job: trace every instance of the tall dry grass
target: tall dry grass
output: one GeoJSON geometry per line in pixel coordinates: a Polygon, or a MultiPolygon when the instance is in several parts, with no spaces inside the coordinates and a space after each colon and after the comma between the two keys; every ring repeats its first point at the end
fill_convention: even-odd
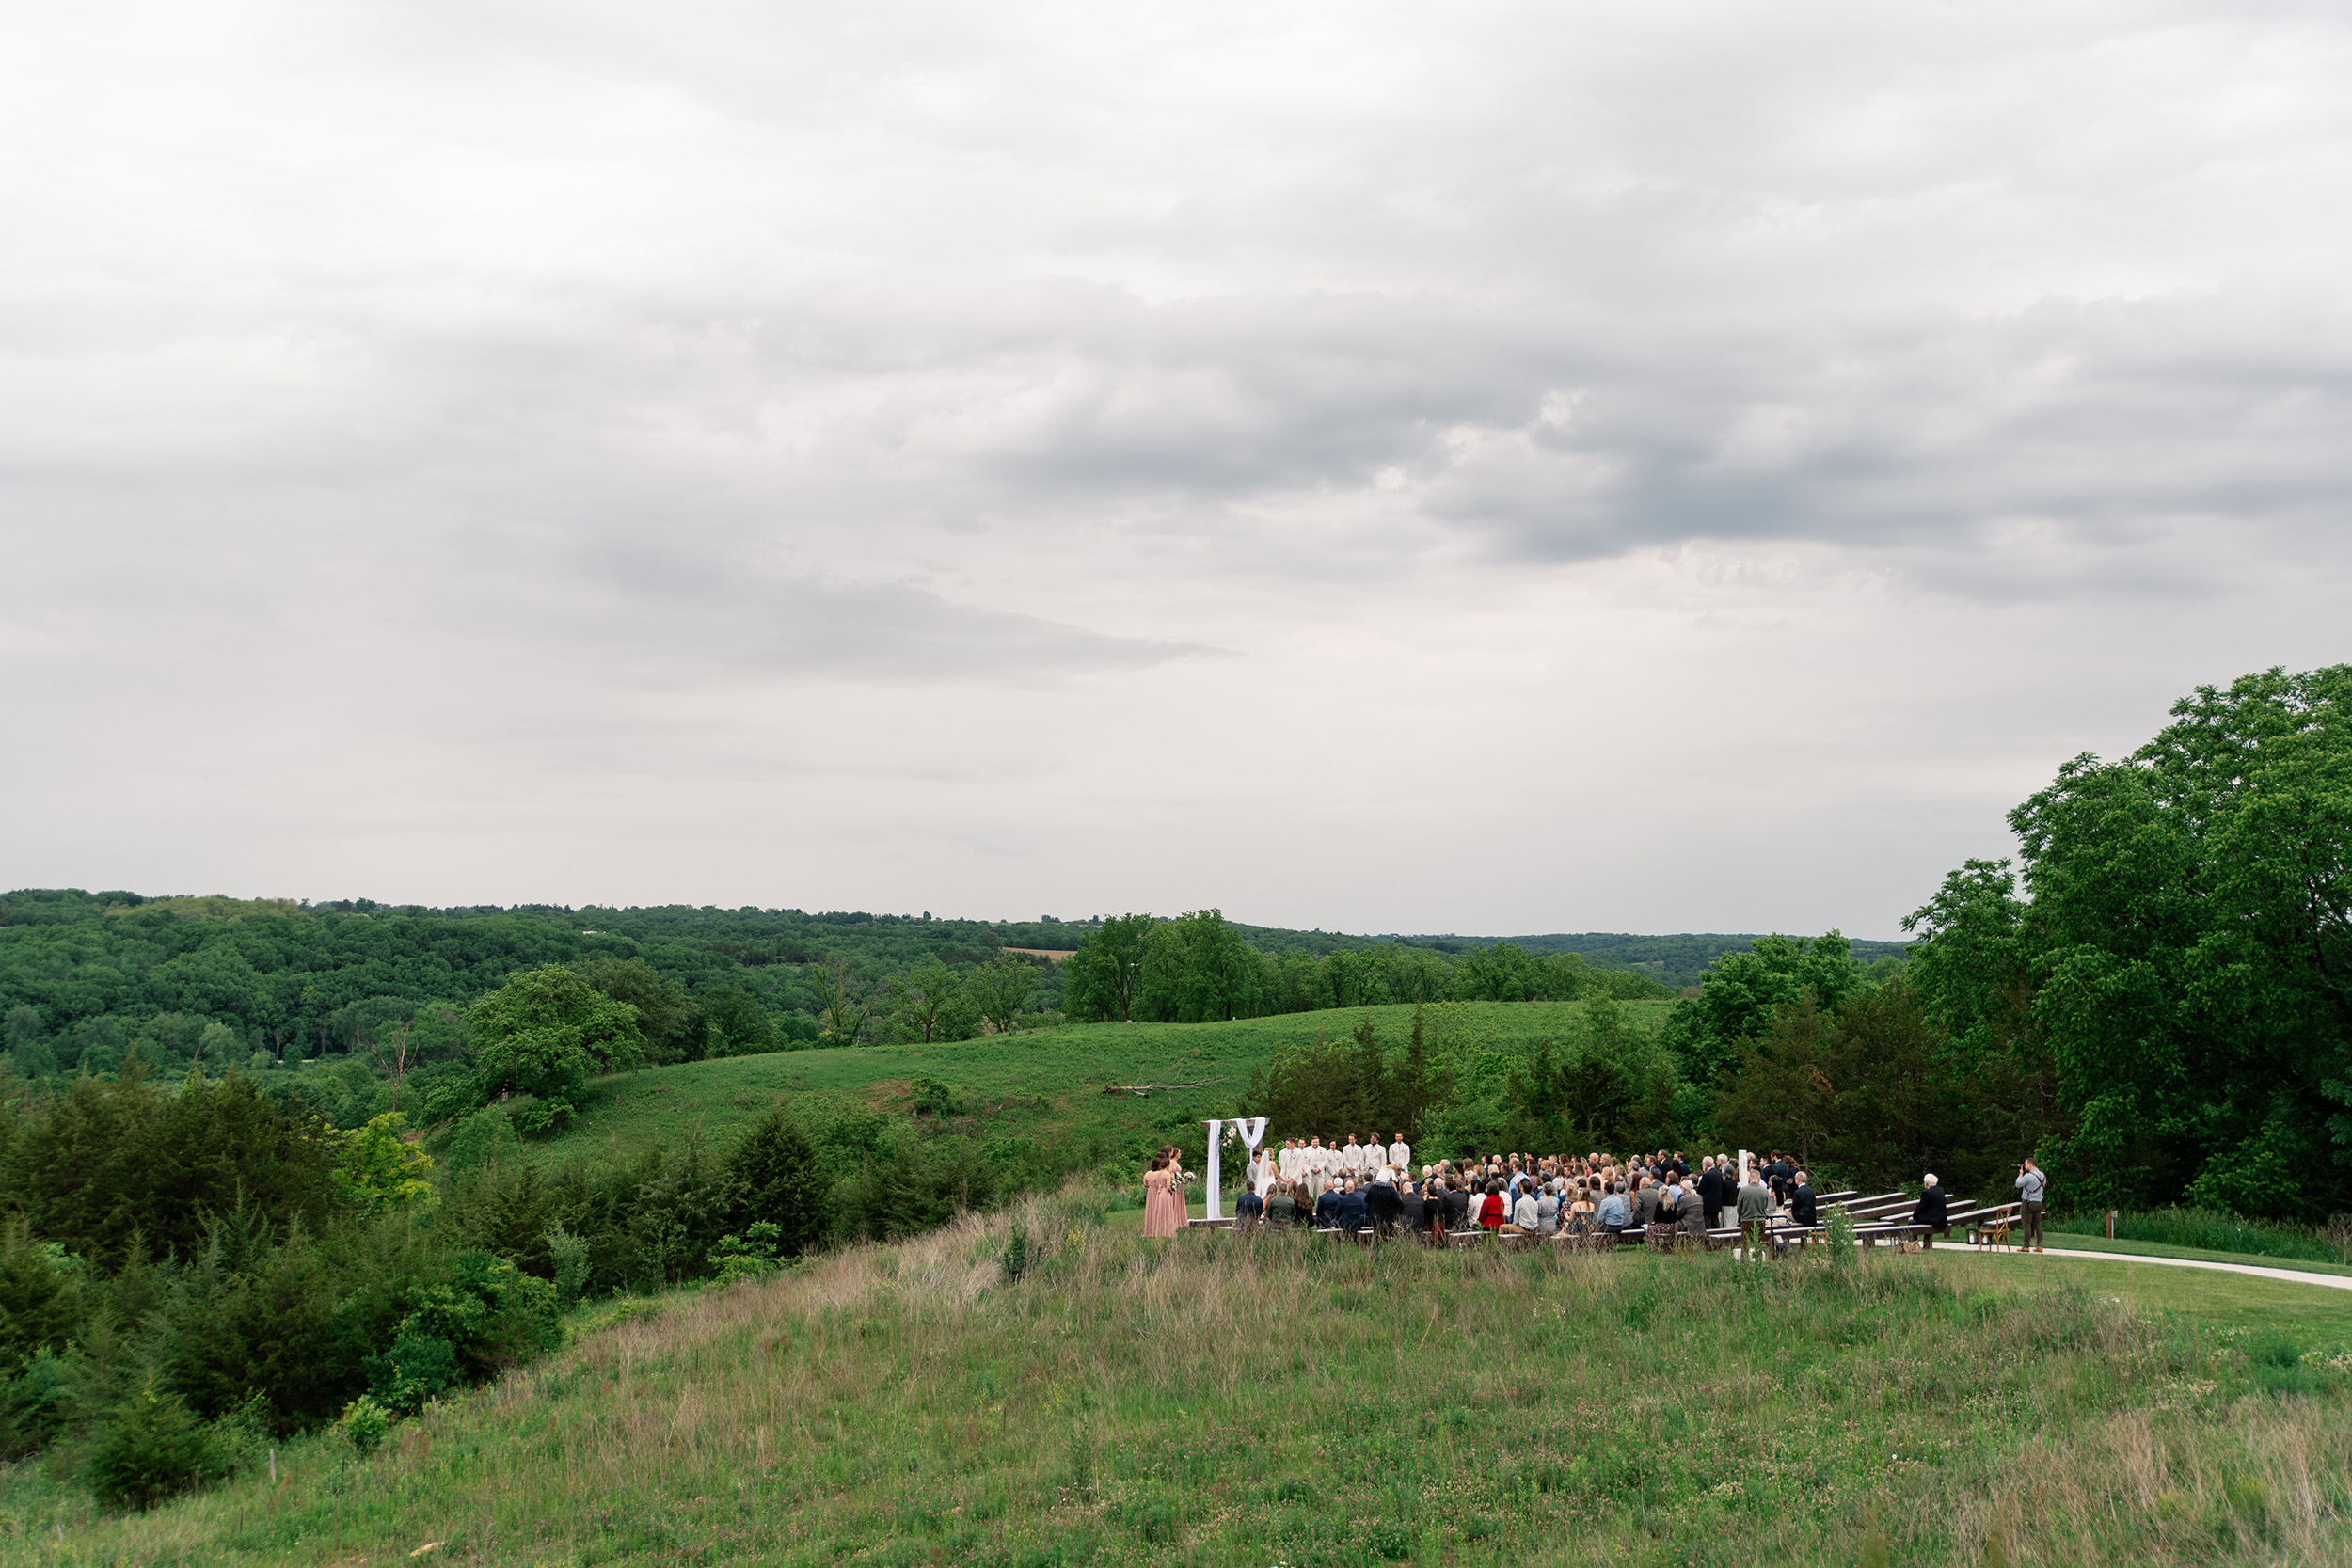
{"type": "Polygon", "coordinates": [[[1751,1267],[1713,1258],[1552,1258],[1337,1247],[1313,1238],[1188,1236],[1166,1244],[1108,1233],[1050,1198],[892,1247],[851,1250],[768,1283],[683,1298],[400,1429],[382,1455],[362,1463],[319,1441],[291,1452],[281,1485],[249,1481],[145,1517],[19,1537],[11,1561],[391,1562],[434,1541],[423,1560],[514,1562],[1344,1562],[1842,1563],[2328,1562],[2352,1560],[2352,1404],[2338,1373],[2257,1365],[2213,1335],[2144,1322],[2083,1292],[1958,1289],[1913,1258],[1751,1267]],[[1009,1283],[999,1260],[1015,1227],[1025,1236],[1026,1276],[1009,1283]]]}

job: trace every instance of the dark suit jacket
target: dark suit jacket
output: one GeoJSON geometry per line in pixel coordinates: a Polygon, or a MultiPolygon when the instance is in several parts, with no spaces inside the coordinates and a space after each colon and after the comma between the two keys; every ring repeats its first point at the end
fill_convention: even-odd
{"type": "Polygon", "coordinates": [[[1699,1179],[1698,1189],[1702,1205],[1709,1213],[1719,1212],[1724,1205],[1724,1190],[1721,1167],[1709,1166],[1699,1179]]]}
{"type": "Polygon", "coordinates": [[[1794,1192],[1791,1206],[1791,1219],[1793,1224],[1802,1227],[1807,1227],[1818,1224],[1816,1196],[1809,1184],[1797,1186],[1794,1192]]]}
{"type": "Polygon", "coordinates": [[[1913,1224],[1942,1227],[1947,1227],[1947,1202],[1945,1191],[1938,1185],[1925,1190],[1915,1210],[1912,1219],[1913,1224]]]}
{"type": "Polygon", "coordinates": [[[1633,1224],[1637,1227],[1645,1227],[1656,1219],[1662,1192],[1657,1185],[1648,1185],[1632,1197],[1633,1224]]]}

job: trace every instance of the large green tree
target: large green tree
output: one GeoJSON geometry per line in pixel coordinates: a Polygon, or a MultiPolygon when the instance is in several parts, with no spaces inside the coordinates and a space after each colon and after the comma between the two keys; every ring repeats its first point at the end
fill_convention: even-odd
{"type": "Polygon", "coordinates": [[[645,1065],[644,1043],[634,1005],[615,1000],[591,986],[577,971],[561,965],[548,965],[511,975],[504,986],[482,998],[469,1011],[476,1047],[475,1066],[486,1093],[523,1092],[536,1096],[546,1110],[533,1118],[533,1126],[552,1126],[569,1117],[575,1108],[569,1098],[589,1074],[630,1070],[645,1065]]]}
{"type": "Polygon", "coordinates": [[[1663,1038],[1678,1058],[1684,1078],[1694,1084],[1713,1084],[1739,1061],[1741,1042],[1761,1039],[1780,1009],[1809,994],[1820,1010],[1832,1014],[1863,987],[1862,975],[1851,957],[1851,946],[1839,932],[1833,930],[1817,939],[1773,935],[1756,939],[1750,951],[1724,956],[1704,976],[1699,996],[1679,1002],[1669,1018],[1663,1038]]]}
{"type": "Polygon", "coordinates": [[[2117,762],[2081,755],[2009,817],[2020,841],[2025,900],[2005,885],[2006,866],[1971,863],[1915,921],[1928,931],[1922,983],[1961,1038],[2026,1037],[2054,1066],[2066,1128],[2046,1139],[2062,1200],[2094,1204],[2188,1200],[2255,1214],[2312,1218],[2352,1205],[2352,665],[2292,674],[2279,669],[2192,693],[2151,743],[2117,762]]]}
{"type": "Polygon", "coordinates": [[[1104,917],[1067,963],[1065,1007],[1072,1018],[1084,1022],[1125,1022],[1133,1020],[1146,939],[1155,922],[1148,912],[1104,917]]]}

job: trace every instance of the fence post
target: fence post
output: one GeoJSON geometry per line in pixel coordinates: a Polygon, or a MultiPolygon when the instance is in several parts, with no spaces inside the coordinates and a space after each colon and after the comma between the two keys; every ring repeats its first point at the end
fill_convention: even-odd
{"type": "Polygon", "coordinates": [[[2106,1239],[2111,1242],[2116,1239],[2116,1226],[2119,1212],[2115,1211],[2108,1211],[2106,1216],[2106,1239]]]}

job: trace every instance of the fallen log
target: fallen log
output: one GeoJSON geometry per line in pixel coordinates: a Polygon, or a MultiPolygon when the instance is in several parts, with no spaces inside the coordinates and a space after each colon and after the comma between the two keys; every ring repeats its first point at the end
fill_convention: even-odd
{"type": "Polygon", "coordinates": [[[1182,1084],[1104,1085],[1102,1092],[1105,1094],[1130,1093],[1138,1097],[1147,1097],[1152,1092],[1162,1092],[1200,1087],[1220,1081],[1212,1079],[1182,1084]]]}

